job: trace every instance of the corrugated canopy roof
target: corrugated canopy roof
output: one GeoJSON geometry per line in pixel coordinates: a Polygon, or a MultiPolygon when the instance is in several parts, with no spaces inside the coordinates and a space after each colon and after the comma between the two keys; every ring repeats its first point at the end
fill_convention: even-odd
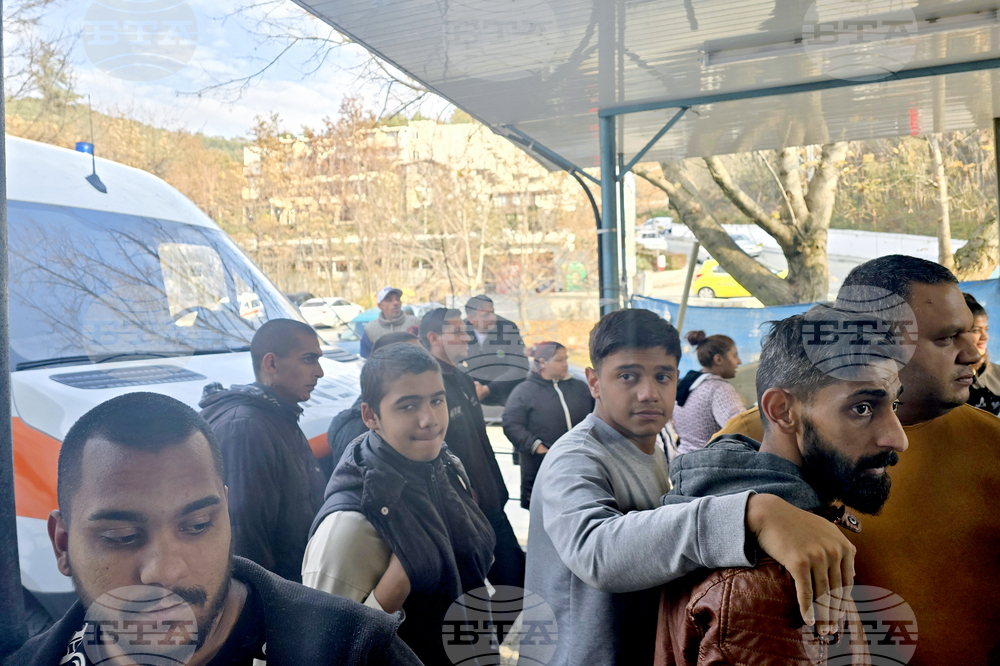
{"type": "MultiPolygon", "coordinates": [[[[1000,110],[998,62],[983,61],[1000,57],[997,2],[867,0],[577,0],[296,0],[300,5],[505,136],[513,136],[515,129],[581,167],[599,166],[598,110],[643,102],[666,102],[794,84],[849,80],[850,86],[753,99],[695,103],[643,160],[673,159],[826,142],[989,127],[1000,110]],[[958,63],[946,75],[898,80],[884,79],[887,73],[958,63]]],[[[620,116],[618,144],[628,162],[675,113],[675,107],[620,116]]]]}

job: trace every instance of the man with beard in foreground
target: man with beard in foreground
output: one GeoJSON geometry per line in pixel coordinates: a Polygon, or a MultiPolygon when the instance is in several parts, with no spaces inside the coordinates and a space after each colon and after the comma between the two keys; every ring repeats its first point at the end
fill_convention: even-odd
{"type": "MultiPolygon", "coordinates": [[[[974,366],[981,359],[971,329],[975,321],[953,273],[936,262],[893,254],[866,262],[852,269],[843,282],[835,305],[841,309],[865,310],[869,303],[880,303],[879,290],[904,302],[913,311],[916,334],[911,358],[899,373],[904,388],[898,411],[910,448],[893,472],[893,499],[879,516],[866,519],[863,532],[849,535],[858,552],[855,560],[857,579],[870,581],[899,595],[914,611],[918,632],[904,638],[916,647],[908,666],[939,666],[956,659],[964,666],[1000,665],[1000,578],[995,574],[1000,566],[1000,513],[993,508],[1000,497],[1000,418],[967,404],[974,366]]],[[[758,440],[762,423],[755,408],[732,418],[720,434],[742,434],[758,440]]]]}
{"type": "MultiPolygon", "coordinates": [[[[897,376],[903,355],[885,324],[870,326],[871,317],[818,305],[808,312],[775,323],[764,341],[756,379],[764,432],[761,443],[741,435],[721,435],[703,449],[678,456],[669,467],[673,487],[663,503],[689,502],[701,497],[753,491],[774,494],[801,509],[817,513],[855,533],[861,530],[860,522],[838,502],[866,514],[877,514],[889,496],[888,468],[897,463],[908,442],[895,412],[902,389],[897,376]],[[823,336],[813,335],[822,327],[823,336]]],[[[863,623],[846,588],[832,591],[847,610],[844,636],[821,640],[799,619],[793,577],[772,558],[761,557],[754,568],[701,570],[664,587],[658,620],[655,664],[662,666],[691,666],[753,663],[762,666],[807,663],[870,664],[863,623]]]]}
{"type": "Polygon", "coordinates": [[[80,600],[52,628],[29,641],[6,662],[9,666],[87,666],[100,663],[175,663],[190,666],[340,664],[420,664],[395,633],[401,619],[285,580],[246,559],[234,557],[221,452],[211,427],[189,407],[171,397],[150,393],[131,393],[109,400],[86,413],[67,433],[59,456],[58,507],[48,518],[48,530],[60,571],[71,578],[80,600]]]}

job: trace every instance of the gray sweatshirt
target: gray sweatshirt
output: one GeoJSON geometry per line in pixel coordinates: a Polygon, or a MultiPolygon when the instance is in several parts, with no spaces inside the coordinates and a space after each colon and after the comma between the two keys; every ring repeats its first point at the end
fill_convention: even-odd
{"type": "MultiPolygon", "coordinates": [[[[669,490],[666,455],[659,449],[649,456],[593,413],[556,442],[542,464],[532,493],[525,588],[540,595],[552,608],[557,621],[558,643],[548,666],[590,666],[652,663],[660,586],[699,568],[748,567],[745,519],[749,491],[722,497],[703,497],[684,504],[661,505],[661,497],[669,490]]],[[[522,646],[520,665],[526,666],[531,659],[522,646]]]]}

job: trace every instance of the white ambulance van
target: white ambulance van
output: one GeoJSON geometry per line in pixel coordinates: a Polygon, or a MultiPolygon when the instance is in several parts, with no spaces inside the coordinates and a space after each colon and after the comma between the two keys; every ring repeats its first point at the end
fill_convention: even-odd
{"type": "MultiPolygon", "coordinates": [[[[272,318],[302,319],[295,308],[216,224],[179,192],[151,174],[103,159],[96,160],[96,173],[107,190],[104,194],[87,180],[92,170],[91,155],[7,136],[7,181],[9,242],[10,352],[13,406],[13,445],[17,522],[21,575],[34,631],[48,617],[58,619],[75,598],[70,579],[59,574],[46,530],[46,518],[57,505],[57,461],[61,440],[74,422],[90,408],[117,395],[134,391],[156,391],[176,398],[197,409],[204,385],[216,381],[226,386],[254,381],[248,345],[256,329],[272,318]]],[[[354,355],[333,348],[321,360],[325,372],[299,422],[317,453],[328,452],[325,433],[333,416],[351,405],[359,393],[360,361],[354,355]]]]}

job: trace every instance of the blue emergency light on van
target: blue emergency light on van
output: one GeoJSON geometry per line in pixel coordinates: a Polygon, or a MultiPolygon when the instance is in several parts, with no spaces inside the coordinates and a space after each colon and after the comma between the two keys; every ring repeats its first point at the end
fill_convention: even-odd
{"type": "Polygon", "coordinates": [[[94,145],[89,142],[84,142],[76,142],[75,147],[76,151],[89,154],[94,156],[94,145]]]}

